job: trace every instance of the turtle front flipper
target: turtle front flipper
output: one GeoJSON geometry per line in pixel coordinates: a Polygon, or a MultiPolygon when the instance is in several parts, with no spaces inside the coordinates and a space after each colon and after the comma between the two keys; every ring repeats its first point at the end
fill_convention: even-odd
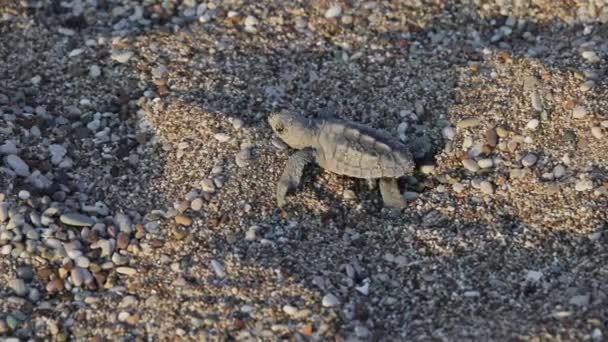
{"type": "Polygon", "coordinates": [[[296,189],[300,185],[304,169],[307,165],[313,162],[315,157],[315,153],[313,149],[304,149],[295,153],[288,159],[287,164],[277,184],[277,203],[279,207],[284,206],[286,198],[288,192],[296,189]]]}
{"type": "Polygon", "coordinates": [[[382,178],[379,182],[381,195],[385,206],[395,209],[401,209],[406,208],[407,204],[404,198],[402,197],[398,187],[398,183],[396,178],[382,178]]]}

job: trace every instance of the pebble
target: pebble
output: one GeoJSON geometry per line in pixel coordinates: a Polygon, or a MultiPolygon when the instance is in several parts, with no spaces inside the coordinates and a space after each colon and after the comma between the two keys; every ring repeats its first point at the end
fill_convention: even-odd
{"type": "Polygon", "coordinates": [[[485,135],[486,139],[486,143],[491,147],[496,147],[498,143],[498,137],[497,132],[495,127],[492,127],[487,130],[485,135]]]}
{"type": "Polygon", "coordinates": [[[537,161],[538,157],[534,154],[530,153],[528,154],[522,158],[521,162],[524,167],[530,167],[534,165],[537,161]]]}
{"type": "Polygon", "coordinates": [[[216,189],[215,190],[215,185],[212,179],[205,179],[200,182],[200,186],[201,186],[203,192],[210,193],[214,193],[216,189]]]}
{"type": "Polygon", "coordinates": [[[603,139],[604,135],[601,127],[597,126],[595,126],[591,128],[591,133],[595,138],[599,139],[603,139]]]}
{"type": "Polygon", "coordinates": [[[9,204],[5,202],[0,202],[0,223],[2,223],[9,219],[9,204]]]}
{"type": "Polygon", "coordinates": [[[478,166],[483,169],[490,168],[494,165],[493,160],[490,158],[485,158],[477,161],[478,166]]]}
{"type": "Polygon", "coordinates": [[[541,122],[537,119],[532,119],[526,124],[526,128],[533,131],[537,129],[540,123],[541,122]]]}
{"type": "Polygon", "coordinates": [[[434,165],[422,165],[420,168],[420,170],[423,174],[428,175],[434,174],[436,170],[436,166],[434,165]]]}
{"type": "Polygon", "coordinates": [[[354,191],[349,189],[345,190],[344,190],[343,194],[343,198],[346,200],[356,200],[357,197],[354,191]]]}
{"type": "Polygon", "coordinates": [[[582,180],[578,180],[575,184],[575,190],[581,192],[591,190],[594,188],[593,181],[588,179],[580,179],[582,180]]]}
{"type": "Polygon", "coordinates": [[[4,144],[0,146],[0,154],[9,155],[16,155],[18,152],[17,146],[16,146],[15,142],[11,140],[7,140],[4,144]]]}
{"type": "Polygon", "coordinates": [[[509,131],[504,128],[500,126],[496,127],[496,134],[501,138],[506,138],[508,136],[509,132],[509,131]]]}
{"type": "Polygon", "coordinates": [[[329,18],[327,19],[338,17],[340,16],[342,12],[342,8],[341,5],[337,4],[334,4],[329,7],[329,8],[325,13],[325,18],[329,18]]]}
{"type": "Polygon", "coordinates": [[[96,78],[100,76],[101,74],[101,69],[98,65],[94,64],[89,67],[89,75],[94,78],[96,78]]]}
{"type": "Polygon", "coordinates": [[[595,51],[583,51],[581,54],[582,58],[586,60],[587,62],[592,63],[597,63],[601,61],[601,59],[595,51]]]}
{"type": "Polygon", "coordinates": [[[113,50],[111,54],[111,59],[119,63],[127,63],[129,60],[134,54],[132,51],[126,50],[113,50]]]}
{"type": "Polygon", "coordinates": [[[215,135],[214,133],[214,138],[218,141],[222,143],[227,142],[232,138],[227,134],[225,133],[216,133],[215,135]]]}
{"type": "Polygon", "coordinates": [[[588,80],[580,85],[579,89],[584,92],[586,92],[590,90],[595,86],[595,82],[592,80],[588,80]]]}
{"type": "Polygon", "coordinates": [[[195,211],[199,211],[201,210],[204,203],[202,198],[198,197],[200,198],[195,198],[190,204],[191,209],[195,211]]]}
{"type": "Polygon", "coordinates": [[[20,190],[18,194],[19,199],[24,200],[24,201],[29,199],[30,198],[30,194],[29,192],[25,190],[20,190]]]}
{"type": "Polygon", "coordinates": [[[322,299],[322,305],[325,307],[334,307],[339,305],[340,304],[340,300],[334,295],[330,293],[328,294],[326,294],[322,299]]]}
{"type": "Polygon", "coordinates": [[[212,260],[211,262],[211,266],[213,270],[216,275],[217,276],[221,278],[225,277],[225,268],[223,265],[223,264],[216,260],[212,260]]]}
{"type": "Polygon", "coordinates": [[[244,125],[244,121],[238,118],[233,118],[231,121],[232,124],[234,129],[236,130],[240,130],[244,125]]]}
{"type": "Polygon", "coordinates": [[[482,181],[479,187],[482,192],[486,194],[493,194],[494,192],[494,186],[488,181],[482,181]]]}
{"type": "Polygon", "coordinates": [[[555,179],[559,179],[565,176],[566,174],[566,169],[562,164],[555,166],[553,170],[553,175],[555,179]]]}
{"type": "Polygon", "coordinates": [[[81,267],[76,266],[71,270],[70,274],[72,282],[76,287],[80,287],[85,284],[90,282],[94,279],[93,278],[90,272],[87,270],[81,267]]]}
{"type": "Polygon", "coordinates": [[[8,286],[14,291],[16,295],[22,297],[26,295],[28,291],[28,290],[25,283],[23,279],[19,278],[15,278],[15,279],[10,280],[8,286]]]}
{"type": "Polygon", "coordinates": [[[125,275],[130,276],[137,274],[137,270],[131,267],[123,266],[119,267],[117,267],[116,270],[117,273],[125,275]]]}
{"type": "Polygon", "coordinates": [[[28,165],[18,156],[13,154],[7,156],[5,160],[7,164],[18,176],[27,177],[30,175],[30,169],[28,165]]]}
{"type": "Polygon", "coordinates": [[[543,110],[542,102],[540,97],[537,91],[533,91],[531,95],[531,98],[532,106],[535,110],[539,112],[543,110]]]}
{"type": "Polygon", "coordinates": [[[465,168],[466,169],[472,172],[476,172],[479,171],[479,166],[474,160],[470,159],[466,159],[462,161],[462,163],[465,168]]]}
{"type": "Polygon", "coordinates": [[[587,114],[587,110],[585,107],[578,105],[579,106],[575,106],[572,111],[573,118],[577,119],[581,119],[585,117],[587,114]]]}
{"type": "Polygon", "coordinates": [[[245,240],[248,241],[255,241],[257,238],[257,233],[259,229],[259,227],[257,226],[251,226],[247,231],[245,235],[245,240]]]}
{"type": "Polygon", "coordinates": [[[193,220],[189,217],[185,215],[181,214],[177,215],[174,217],[176,223],[183,226],[190,226],[193,222],[193,220]]]}
{"type": "Polygon", "coordinates": [[[68,213],[60,216],[60,221],[65,224],[67,225],[81,227],[90,227],[94,225],[96,221],[93,219],[91,217],[76,213],[68,213]]]}
{"type": "Polygon", "coordinates": [[[475,118],[467,118],[469,119],[464,119],[462,120],[457,123],[457,127],[463,129],[467,128],[471,128],[477,126],[481,124],[481,122],[479,119],[475,118]]]}
{"type": "Polygon", "coordinates": [[[442,137],[448,140],[452,140],[455,138],[456,134],[456,130],[454,127],[450,126],[447,126],[442,129],[442,137]]]}

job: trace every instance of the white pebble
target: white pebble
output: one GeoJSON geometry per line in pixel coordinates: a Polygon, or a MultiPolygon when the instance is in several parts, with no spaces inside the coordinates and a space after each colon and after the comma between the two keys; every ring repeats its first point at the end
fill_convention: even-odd
{"type": "Polygon", "coordinates": [[[211,193],[215,192],[215,185],[212,179],[204,179],[200,184],[203,191],[204,192],[211,193]]]}
{"type": "Polygon", "coordinates": [[[28,200],[30,198],[30,194],[29,192],[25,190],[21,190],[20,192],[19,190],[18,197],[22,200],[28,200]]]}
{"type": "Polygon", "coordinates": [[[559,179],[565,176],[566,174],[566,169],[562,164],[555,166],[553,170],[553,176],[556,178],[554,179],[559,179]]]}
{"type": "Polygon", "coordinates": [[[526,128],[530,130],[536,130],[538,127],[540,123],[541,122],[537,119],[532,119],[526,124],[526,128]]]}
{"type": "Polygon", "coordinates": [[[101,74],[101,69],[98,65],[94,64],[89,67],[89,75],[94,78],[96,78],[100,76],[101,74]]]}
{"type": "Polygon", "coordinates": [[[112,51],[111,58],[113,60],[119,63],[127,63],[129,60],[134,54],[132,51],[126,51],[114,50],[116,51],[112,51]]]}
{"type": "Polygon", "coordinates": [[[581,55],[587,61],[591,63],[597,63],[601,61],[601,59],[597,54],[595,51],[583,51],[581,55]]]}
{"type": "Polygon", "coordinates": [[[332,18],[340,16],[342,12],[342,7],[338,4],[333,4],[325,13],[325,18],[332,18]]]}
{"type": "Polygon", "coordinates": [[[322,300],[322,305],[325,307],[334,307],[339,305],[340,303],[339,299],[334,295],[330,293],[330,294],[325,295],[322,300]]]}
{"type": "Polygon", "coordinates": [[[442,129],[442,135],[445,139],[449,140],[453,140],[455,138],[456,134],[456,130],[454,127],[450,126],[447,126],[442,129]]]}
{"type": "Polygon", "coordinates": [[[492,194],[494,193],[494,189],[493,184],[487,181],[482,181],[479,187],[482,192],[486,194],[492,194]]]}
{"type": "Polygon", "coordinates": [[[591,180],[587,179],[580,179],[582,180],[578,180],[575,184],[575,190],[580,192],[585,191],[592,190],[593,188],[593,183],[591,180]]]}
{"type": "Polygon", "coordinates": [[[216,133],[214,136],[214,138],[220,142],[225,142],[229,141],[231,137],[228,134],[224,133],[216,133]]]}
{"type": "Polygon", "coordinates": [[[484,159],[480,159],[477,163],[479,167],[483,169],[490,168],[494,165],[493,160],[490,158],[485,158],[484,159]]]}
{"type": "Polygon", "coordinates": [[[598,126],[595,126],[591,128],[591,132],[594,137],[598,139],[602,139],[604,136],[603,131],[602,133],[602,128],[598,126]]]}
{"type": "Polygon", "coordinates": [[[192,210],[196,211],[200,211],[202,208],[203,204],[203,200],[200,198],[195,198],[191,203],[190,205],[192,210]]]}
{"type": "Polygon", "coordinates": [[[573,118],[577,119],[581,119],[585,117],[587,114],[587,110],[585,107],[578,105],[575,107],[574,107],[572,112],[573,118]]]}

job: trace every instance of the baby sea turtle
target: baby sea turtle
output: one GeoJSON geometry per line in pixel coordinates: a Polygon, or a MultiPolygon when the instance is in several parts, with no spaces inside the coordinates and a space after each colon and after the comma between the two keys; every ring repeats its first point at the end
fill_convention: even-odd
{"type": "Polygon", "coordinates": [[[277,203],[280,207],[284,205],[287,193],[299,186],[305,166],[310,163],[315,162],[321,167],[337,174],[369,180],[379,180],[381,194],[386,207],[399,209],[407,205],[398,188],[397,178],[412,173],[415,166],[414,158],[408,147],[385,132],[349,121],[335,118],[319,119],[308,119],[302,116],[294,114],[279,113],[269,116],[269,122],[274,132],[286,143],[291,147],[299,150],[290,157],[277,185],[277,203]]]}

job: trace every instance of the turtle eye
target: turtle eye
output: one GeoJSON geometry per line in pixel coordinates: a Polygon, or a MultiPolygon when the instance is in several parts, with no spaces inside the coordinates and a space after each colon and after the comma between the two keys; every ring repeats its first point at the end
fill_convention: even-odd
{"type": "Polygon", "coordinates": [[[285,127],[282,123],[278,123],[276,127],[276,132],[280,134],[284,132],[285,131],[285,127]]]}

